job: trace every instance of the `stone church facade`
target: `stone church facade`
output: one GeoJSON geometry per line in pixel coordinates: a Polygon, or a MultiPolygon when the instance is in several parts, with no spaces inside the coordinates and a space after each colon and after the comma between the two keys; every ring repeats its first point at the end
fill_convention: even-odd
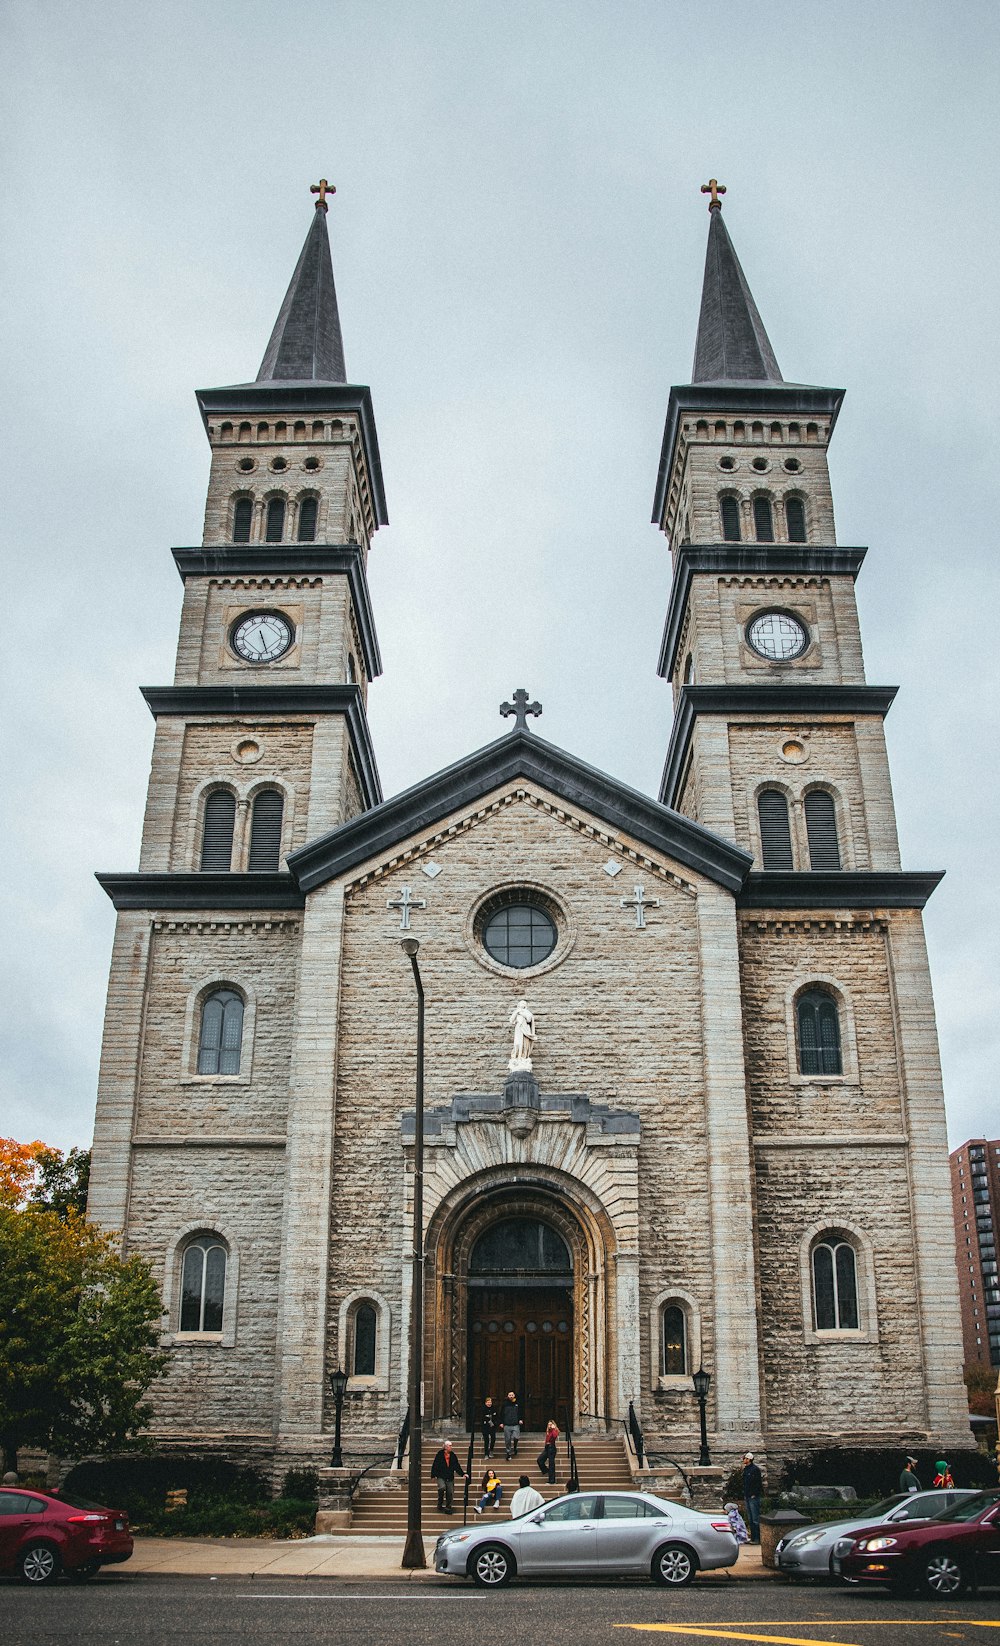
{"type": "Polygon", "coordinates": [[[416,998],[400,935],[416,936],[427,1002],[424,1403],[431,1428],[465,1428],[485,1395],[516,1386],[533,1428],[552,1415],[580,1432],[618,1426],[633,1405],[651,1449],[694,1459],[699,1427],[691,1373],[710,1370],[709,1443],[721,1462],[750,1446],[776,1459],[815,1443],[968,1445],[942,1090],[921,909],[940,876],[901,870],[882,725],[895,691],[866,683],[854,593],[865,550],[837,545],[826,457],[842,392],[784,382],[713,195],[693,381],[670,392],[653,518],[669,541],[674,574],[658,670],[673,691],[674,721],[659,798],[641,795],[545,741],[519,711],[496,741],[389,801],[382,796],[365,706],[381,667],[365,564],[386,508],[370,390],[347,382],[322,195],[256,381],[198,395],[212,455],[203,544],[172,551],[185,588],[174,683],[144,690],[156,730],[139,872],[99,876],[118,911],[96,1119],[90,1215],[151,1261],[161,1282],[170,1368],[155,1394],[158,1439],[288,1465],[326,1460],[333,1420],[328,1374],[348,1370],[350,1445],[391,1449],[407,1404],[416,998]],[[525,996],[535,1017],[532,1069],[508,1070],[511,1009],[525,996]]]}

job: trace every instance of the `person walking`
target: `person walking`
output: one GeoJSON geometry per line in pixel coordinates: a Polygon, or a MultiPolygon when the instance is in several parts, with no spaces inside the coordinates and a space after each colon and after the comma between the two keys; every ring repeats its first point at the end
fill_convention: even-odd
{"type": "Polygon", "coordinates": [[[431,1466],[431,1478],[437,1482],[437,1511],[449,1515],[453,1513],[454,1486],[455,1476],[465,1479],[465,1473],[450,1440],[445,1440],[441,1449],[436,1453],[431,1466]]]}
{"type": "Polygon", "coordinates": [[[760,1516],[763,1487],[763,1477],[751,1451],[743,1455],[743,1469],[742,1474],[743,1492],[750,1542],[760,1544],[760,1516]]]}
{"type": "Polygon", "coordinates": [[[501,1506],[503,1491],[502,1482],[494,1469],[491,1465],[482,1477],[481,1486],[482,1495],[474,1511],[476,1515],[482,1515],[487,1505],[497,1510],[501,1506]]]}
{"type": "Polygon", "coordinates": [[[518,1445],[522,1423],[519,1407],[515,1393],[512,1389],[507,1395],[501,1411],[501,1419],[504,1435],[505,1457],[507,1461],[517,1455],[518,1445]]]}
{"type": "Polygon", "coordinates": [[[556,1456],[556,1445],[560,1432],[554,1419],[550,1419],[545,1430],[543,1448],[537,1460],[541,1472],[546,1475],[550,1485],[555,1484],[556,1456]]]}
{"type": "Polygon", "coordinates": [[[904,1468],[899,1477],[898,1490],[907,1493],[916,1492],[922,1489],[920,1480],[915,1472],[917,1459],[911,1455],[907,1455],[904,1468]]]}
{"type": "Polygon", "coordinates": [[[510,1505],[510,1514],[512,1518],[517,1518],[544,1504],[545,1499],[530,1483],[529,1476],[522,1474],[519,1478],[519,1488],[513,1494],[510,1505]]]}
{"type": "Polygon", "coordinates": [[[943,1489],[953,1489],[955,1484],[947,1460],[941,1459],[936,1462],[936,1473],[933,1482],[933,1487],[943,1489]]]}
{"type": "Polygon", "coordinates": [[[489,1460],[493,1453],[496,1444],[498,1413],[491,1396],[487,1396],[484,1403],[481,1421],[481,1429],[484,1446],[484,1459],[489,1460]]]}

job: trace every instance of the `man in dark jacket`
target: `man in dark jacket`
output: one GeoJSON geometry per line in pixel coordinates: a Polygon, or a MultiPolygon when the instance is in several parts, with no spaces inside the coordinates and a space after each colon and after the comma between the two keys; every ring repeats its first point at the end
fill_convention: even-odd
{"type": "Polygon", "coordinates": [[[742,1475],[743,1491],[750,1543],[760,1543],[760,1517],[763,1482],[761,1471],[755,1462],[753,1452],[746,1452],[743,1458],[743,1471],[742,1475]]]}
{"type": "Polygon", "coordinates": [[[508,1461],[517,1454],[521,1423],[518,1403],[514,1391],[508,1391],[506,1398],[501,1410],[501,1418],[504,1434],[505,1456],[508,1461]]]}
{"type": "Polygon", "coordinates": [[[445,1440],[441,1449],[436,1453],[431,1468],[431,1478],[437,1481],[438,1500],[437,1504],[438,1512],[453,1514],[454,1481],[456,1476],[465,1479],[465,1473],[453,1448],[450,1440],[445,1440]]]}

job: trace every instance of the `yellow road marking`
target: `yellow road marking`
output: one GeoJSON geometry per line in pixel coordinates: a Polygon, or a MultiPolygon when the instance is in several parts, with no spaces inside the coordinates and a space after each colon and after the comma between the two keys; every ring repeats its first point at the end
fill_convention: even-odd
{"type": "Polygon", "coordinates": [[[815,1635],[808,1637],[753,1633],[701,1625],[659,1623],[639,1625],[633,1624],[616,1626],[716,1639],[721,1638],[744,1641],[770,1643],[770,1646],[857,1646],[856,1642],[850,1643],[817,1639],[815,1635]]]}
{"type": "MultiPolygon", "coordinates": [[[[745,1625],[715,1626],[704,1624],[670,1623],[642,1623],[614,1624],[613,1628],[628,1628],[638,1631],[661,1632],[705,1638],[726,1639],[769,1643],[773,1646],[859,1646],[855,1643],[845,1643],[814,1635],[807,1637],[766,1634],[747,1631],[762,1628],[808,1627],[812,1629],[827,1629],[834,1626],[833,1620],[812,1622],[800,1619],[789,1622],[757,1622],[745,1625]]],[[[850,1620],[851,1629],[870,1626],[887,1627],[940,1627],[942,1622],[959,1620],[938,1619],[903,1620],[897,1619],[872,1619],[868,1620],[850,1620]]],[[[1000,1621],[963,1619],[963,1626],[1000,1629],[1000,1621]]],[[[964,1638],[957,1634],[952,1638],[964,1638]]]]}

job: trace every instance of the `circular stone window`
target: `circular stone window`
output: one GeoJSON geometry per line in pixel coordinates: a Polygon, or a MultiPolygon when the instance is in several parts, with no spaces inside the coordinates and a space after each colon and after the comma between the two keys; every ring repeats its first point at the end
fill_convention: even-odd
{"type": "Polygon", "coordinates": [[[272,461],[270,465],[271,470],[275,472],[281,472],[287,469],[288,465],[286,459],[281,456],[276,456],[272,461]]]}
{"type": "Polygon", "coordinates": [[[784,460],[784,466],[785,470],[792,473],[798,473],[801,469],[801,462],[797,458],[791,457],[784,460]]]}
{"type": "Polygon", "coordinates": [[[239,460],[237,467],[242,472],[251,472],[256,466],[254,459],[245,457],[239,460]]]}
{"type": "Polygon", "coordinates": [[[303,463],[303,468],[310,472],[318,470],[321,466],[319,457],[313,456],[308,456],[303,463]]]}
{"type": "Polygon", "coordinates": [[[523,882],[496,889],[470,908],[466,919],[465,937],[473,956],[488,970],[509,976],[549,970],[563,962],[575,943],[576,930],[572,915],[542,886],[523,882]]]}
{"type": "Polygon", "coordinates": [[[801,656],[808,646],[809,638],[807,630],[796,618],[782,611],[767,611],[753,618],[746,629],[746,638],[752,649],[760,656],[772,662],[786,662],[801,656]]]}
{"type": "Polygon", "coordinates": [[[555,923],[544,909],[534,902],[513,902],[489,915],[482,924],[481,937],[487,952],[499,964],[517,969],[531,968],[546,960],[555,948],[558,935],[555,923]]]}
{"type": "Polygon", "coordinates": [[[735,470],[737,466],[735,459],[729,456],[725,456],[719,459],[718,467],[722,470],[729,472],[735,470]]]}
{"type": "Polygon", "coordinates": [[[753,459],[752,466],[755,471],[760,472],[766,472],[769,467],[769,463],[767,459],[762,457],[757,457],[753,459]]]}

